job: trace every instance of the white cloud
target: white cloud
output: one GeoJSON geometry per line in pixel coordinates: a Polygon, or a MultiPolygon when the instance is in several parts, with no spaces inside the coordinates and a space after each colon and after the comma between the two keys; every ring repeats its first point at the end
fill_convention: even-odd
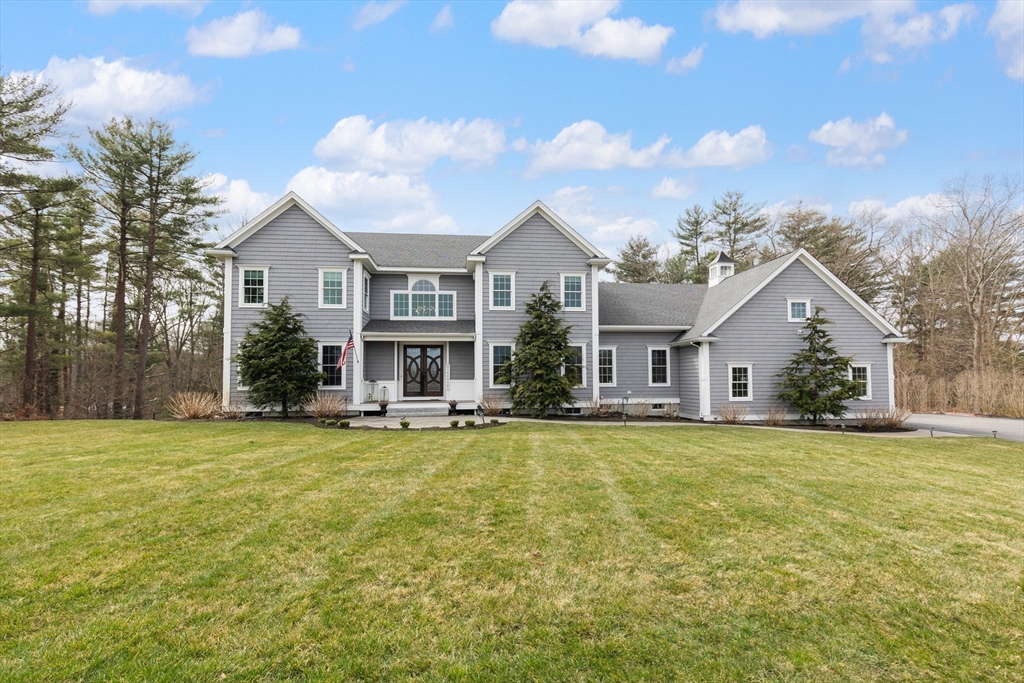
{"type": "Polygon", "coordinates": [[[230,223],[240,225],[246,220],[253,218],[273,203],[274,199],[270,194],[253,191],[247,180],[241,179],[229,180],[226,175],[219,173],[213,173],[205,178],[207,193],[219,197],[222,201],[221,207],[225,212],[223,219],[230,223]]]}
{"type": "Polygon", "coordinates": [[[183,14],[187,16],[194,17],[200,14],[209,0],[89,0],[87,7],[89,13],[96,15],[111,15],[124,8],[136,11],[149,7],[158,7],[183,14]]]}
{"type": "Polygon", "coordinates": [[[698,184],[695,176],[684,179],[680,179],[668,177],[663,178],[660,183],[652,189],[651,194],[652,198],[680,200],[685,199],[691,195],[697,190],[698,184]]]}
{"type": "Polygon", "coordinates": [[[444,6],[436,15],[430,27],[431,33],[441,33],[446,32],[454,26],[454,21],[451,9],[451,4],[444,6]]]}
{"type": "Polygon", "coordinates": [[[354,222],[363,226],[368,220],[375,229],[411,232],[455,232],[459,229],[451,217],[440,213],[434,203],[435,195],[429,185],[403,174],[376,174],[363,171],[336,171],[311,166],[301,170],[289,181],[287,189],[295,192],[315,206],[323,207],[336,217],[338,223],[354,222]]]}
{"type": "Polygon", "coordinates": [[[854,122],[850,116],[838,121],[830,121],[807,135],[809,140],[830,147],[826,157],[829,165],[876,167],[884,165],[887,159],[881,150],[895,147],[904,144],[908,138],[908,132],[904,129],[897,130],[894,119],[883,111],[876,119],[869,118],[862,122],[854,122]]]}
{"type": "Polygon", "coordinates": [[[740,0],[720,3],[712,14],[719,29],[733,33],[748,32],[759,38],[766,38],[776,34],[797,35],[815,35],[824,33],[848,21],[860,19],[865,51],[872,60],[881,63],[893,59],[888,50],[890,46],[906,49],[919,48],[955,37],[961,24],[969,23],[976,14],[976,8],[970,3],[948,5],[934,12],[919,12],[913,0],[892,0],[888,2],[864,2],[857,0],[740,0]]]}
{"type": "Polygon", "coordinates": [[[341,119],[326,136],[317,142],[313,152],[319,157],[347,168],[370,170],[414,173],[422,171],[445,156],[455,162],[476,166],[491,164],[505,149],[505,133],[502,125],[489,119],[482,119],[433,122],[426,119],[385,122],[375,126],[375,122],[362,114],[341,119]]]}
{"type": "Polygon", "coordinates": [[[607,189],[602,192],[588,186],[566,186],[546,198],[546,203],[568,223],[595,243],[608,247],[619,245],[634,235],[650,236],[660,228],[659,224],[653,219],[628,215],[622,215],[623,211],[612,208],[602,208],[597,205],[599,197],[603,194],[609,194],[607,189]]]}
{"type": "Polygon", "coordinates": [[[301,33],[299,29],[286,24],[273,25],[269,18],[258,8],[232,16],[216,19],[201,27],[191,27],[186,34],[189,55],[235,58],[284,50],[296,50],[301,44],[301,33]]]}
{"type": "Polygon", "coordinates": [[[930,216],[938,216],[944,212],[943,206],[945,198],[941,194],[933,193],[923,196],[914,196],[908,197],[889,207],[883,200],[870,198],[854,201],[849,204],[847,211],[848,216],[855,216],[865,213],[880,213],[886,220],[895,221],[909,219],[919,215],[930,216]]]}
{"type": "Polygon", "coordinates": [[[739,169],[768,160],[775,149],[767,140],[765,132],[760,126],[749,126],[733,136],[725,131],[712,131],[703,136],[694,146],[685,152],[678,149],[668,149],[670,138],[664,135],[648,147],[633,150],[630,132],[609,134],[601,124],[591,120],[584,120],[563,128],[550,142],[538,141],[530,145],[521,138],[512,145],[515,150],[527,153],[533,158],[525,173],[529,178],[545,173],[573,170],[608,170],[616,168],[646,168],[663,167],[680,168],[717,166],[739,169]]]}
{"type": "Polygon", "coordinates": [[[353,29],[360,30],[381,23],[387,19],[405,4],[404,0],[390,0],[383,2],[377,2],[372,0],[360,8],[353,23],[353,29]]]}
{"type": "Polygon", "coordinates": [[[1024,82],[1024,3],[1019,0],[1000,0],[988,23],[987,34],[995,36],[997,53],[1003,64],[1004,71],[1008,77],[1019,82],[1024,82]]]}
{"type": "Polygon", "coordinates": [[[631,133],[609,134],[601,124],[591,120],[584,120],[565,127],[549,142],[538,141],[529,146],[523,139],[516,142],[515,147],[518,151],[525,151],[533,157],[527,171],[527,176],[536,176],[543,173],[582,169],[593,170],[607,170],[620,167],[633,168],[651,168],[664,163],[663,153],[671,138],[663,136],[650,146],[635,151],[631,145],[631,133]]]}
{"type": "Polygon", "coordinates": [[[126,58],[107,63],[103,57],[90,58],[78,57],[67,60],[52,56],[45,68],[35,76],[39,79],[53,83],[65,97],[74,104],[68,115],[68,121],[73,124],[96,124],[104,122],[113,117],[126,115],[150,116],[191,107],[204,94],[184,75],[166,74],[160,71],[149,71],[133,68],[126,58]]]}
{"type": "Polygon", "coordinates": [[[774,145],[768,142],[765,130],[757,124],[743,129],[733,136],[726,131],[710,131],[682,156],[681,167],[729,167],[735,169],[740,169],[766,161],[774,154],[774,145]]]}
{"type": "Polygon", "coordinates": [[[676,74],[684,74],[698,67],[702,61],[705,48],[707,43],[691,50],[687,55],[669,60],[666,66],[666,72],[676,74]]]}
{"type": "Polygon", "coordinates": [[[583,55],[616,59],[628,59],[651,65],[658,62],[663,48],[674,32],[674,28],[658,25],[648,26],[638,18],[612,19],[607,16],[619,10],[620,1],[616,0],[595,0],[591,2],[545,2],[538,0],[514,0],[507,4],[500,15],[491,24],[492,35],[500,39],[516,43],[524,43],[548,49],[568,47],[583,55]]]}

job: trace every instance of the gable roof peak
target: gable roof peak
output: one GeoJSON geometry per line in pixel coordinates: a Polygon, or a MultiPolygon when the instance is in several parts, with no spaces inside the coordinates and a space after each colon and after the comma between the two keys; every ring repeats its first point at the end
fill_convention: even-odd
{"type": "Polygon", "coordinates": [[[289,209],[296,206],[352,250],[361,252],[365,251],[349,237],[298,195],[295,191],[290,191],[250,221],[241,227],[217,245],[215,249],[219,250],[229,248],[233,248],[289,209]]]}
{"type": "Polygon", "coordinates": [[[551,224],[591,258],[603,260],[607,258],[601,251],[591,244],[541,201],[538,199],[474,250],[471,255],[482,255],[535,215],[540,215],[551,224]]]}

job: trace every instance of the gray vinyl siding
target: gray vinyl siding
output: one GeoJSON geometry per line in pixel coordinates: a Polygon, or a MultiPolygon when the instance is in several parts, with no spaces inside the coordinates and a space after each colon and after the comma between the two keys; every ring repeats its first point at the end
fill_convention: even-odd
{"type": "Polygon", "coordinates": [[[365,341],[364,346],[365,357],[363,370],[366,381],[375,381],[380,382],[391,381],[395,380],[395,366],[394,341],[365,341]]]}
{"type": "Polygon", "coordinates": [[[717,414],[722,404],[728,403],[728,364],[752,364],[752,401],[736,402],[747,407],[751,417],[763,414],[766,409],[776,403],[774,396],[778,391],[776,374],[780,372],[795,352],[805,345],[799,333],[804,323],[788,322],[787,298],[811,298],[811,311],[817,306],[825,308],[825,316],[833,322],[828,329],[840,354],[852,356],[855,363],[871,363],[871,401],[855,400],[848,403],[850,413],[860,408],[875,407],[888,407],[888,371],[886,346],[882,341],[885,334],[802,263],[797,260],[712,333],[720,339],[710,345],[711,410],[717,414]]]}
{"type": "Polygon", "coordinates": [[[392,290],[405,290],[409,288],[408,276],[404,274],[388,274],[375,274],[371,280],[370,297],[370,319],[385,320],[390,319],[391,303],[390,299],[392,290]]]}
{"type": "MultiPolygon", "coordinates": [[[[350,248],[321,226],[298,207],[293,206],[234,248],[238,255],[232,262],[231,323],[231,355],[235,354],[248,326],[259,319],[264,309],[239,307],[239,284],[242,266],[269,267],[266,281],[267,303],[279,303],[286,295],[294,310],[304,315],[304,326],[308,335],[318,341],[344,344],[353,325],[353,265],[349,258],[350,248]],[[321,267],[347,268],[346,291],[347,308],[319,309],[319,271],[321,267]]],[[[245,392],[237,391],[237,364],[232,362],[230,382],[232,400],[244,400],[245,392]]],[[[346,388],[342,394],[352,397],[352,364],[346,366],[346,388]]]]}
{"type": "Polygon", "coordinates": [[[680,414],[694,416],[699,415],[700,400],[699,385],[699,350],[695,345],[677,346],[677,376],[679,381],[680,414]]]}
{"type": "Polygon", "coordinates": [[[675,349],[669,348],[669,373],[670,385],[649,386],[648,346],[666,346],[680,333],[676,332],[601,332],[599,347],[616,346],[616,387],[601,387],[601,396],[605,399],[620,399],[628,394],[631,399],[647,398],[654,399],[675,399],[679,397],[678,374],[676,370],[678,363],[675,349]]]}
{"type": "MultiPolygon", "coordinates": [[[[562,311],[562,318],[572,326],[570,336],[573,343],[586,344],[587,387],[575,390],[574,395],[580,403],[592,397],[593,371],[591,367],[592,339],[591,335],[593,310],[591,268],[588,264],[589,256],[540,215],[535,215],[486,252],[483,285],[483,310],[484,366],[490,368],[489,343],[496,341],[513,341],[526,317],[524,311],[526,302],[532,294],[538,292],[543,282],[548,281],[551,292],[557,298],[561,297],[560,273],[585,273],[584,311],[562,311]],[[490,311],[489,304],[491,295],[489,273],[491,271],[515,271],[515,310],[490,311]]],[[[485,376],[485,391],[488,384],[485,376]]]]}
{"type": "Polygon", "coordinates": [[[474,342],[449,342],[448,349],[449,356],[448,361],[450,368],[450,379],[455,380],[470,380],[474,379],[474,342]]]}
{"type": "Polygon", "coordinates": [[[441,291],[456,291],[456,314],[458,320],[475,320],[475,283],[471,275],[462,276],[440,275],[439,282],[441,291]]]}

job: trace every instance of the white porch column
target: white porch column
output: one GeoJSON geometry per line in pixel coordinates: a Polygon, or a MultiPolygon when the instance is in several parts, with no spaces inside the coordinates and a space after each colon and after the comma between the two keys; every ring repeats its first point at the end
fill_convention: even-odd
{"type": "Polygon", "coordinates": [[[592,384],[592,397],[595,402],[600,402],[599,371],[599,294],[598,279],[599,267],[595,263],[592,267],[591,277],[592,289],[591,301],[592,319],[592,352],[590,377],[592,384]]]}
{"type": "Polygon", "coordinates": [[[895,396],[894,367],[894,343],[887,343],[887,378],[889,397],[889,409],[894,411],[896,407],[895,396]]]}
{"type": "Polygon", "coordinates": [[[362,327],[363,273],[363,265],[361,260],[355,260],[353,271],[354,282],[353,291],[353,324],[352,331],[355,348],[353,367],[353,403],[362,403],[363,393],[363,357],[364,351],[361,334],[362,327]]]}
{"type": "Polygon", "coordinates": [[[699,342],[698,353],[699,395],[699,405],[700,417],[710,416],[712,414],[711,410],[710,381],[710,343],[705,341],[699,342]]]}
{"type": "Polygon", "coordinates": [[[231,319],[233,295],[232,277],[233,265],[233,258],[229,256],[223,259],[224,269],[224,295],[222,371],[222,405],[226,408],[230,402],[231,347],[232,338],[231,331],[231,319]]]}
{"type": "Polygon", "coordinates": [[[482,261],[477,261],[474,271],[475,287],[475,329],[474,352],[474,371],[475,385],[474,390],[475,400],[478,404],[482,402],[483,396],[483,374],[484,370],[483,355],[483,283],[484,273],[482,261]]]}

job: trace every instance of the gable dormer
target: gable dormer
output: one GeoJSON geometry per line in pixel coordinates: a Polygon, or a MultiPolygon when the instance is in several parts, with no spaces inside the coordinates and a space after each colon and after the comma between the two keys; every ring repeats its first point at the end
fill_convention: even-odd
{"type": "Polygon", "coordinates": [[[708,286],[712,287],[718,284],[735,273],[735,261],[723,252],[721,250],[709,266],[709,275],[708,286]]]}

